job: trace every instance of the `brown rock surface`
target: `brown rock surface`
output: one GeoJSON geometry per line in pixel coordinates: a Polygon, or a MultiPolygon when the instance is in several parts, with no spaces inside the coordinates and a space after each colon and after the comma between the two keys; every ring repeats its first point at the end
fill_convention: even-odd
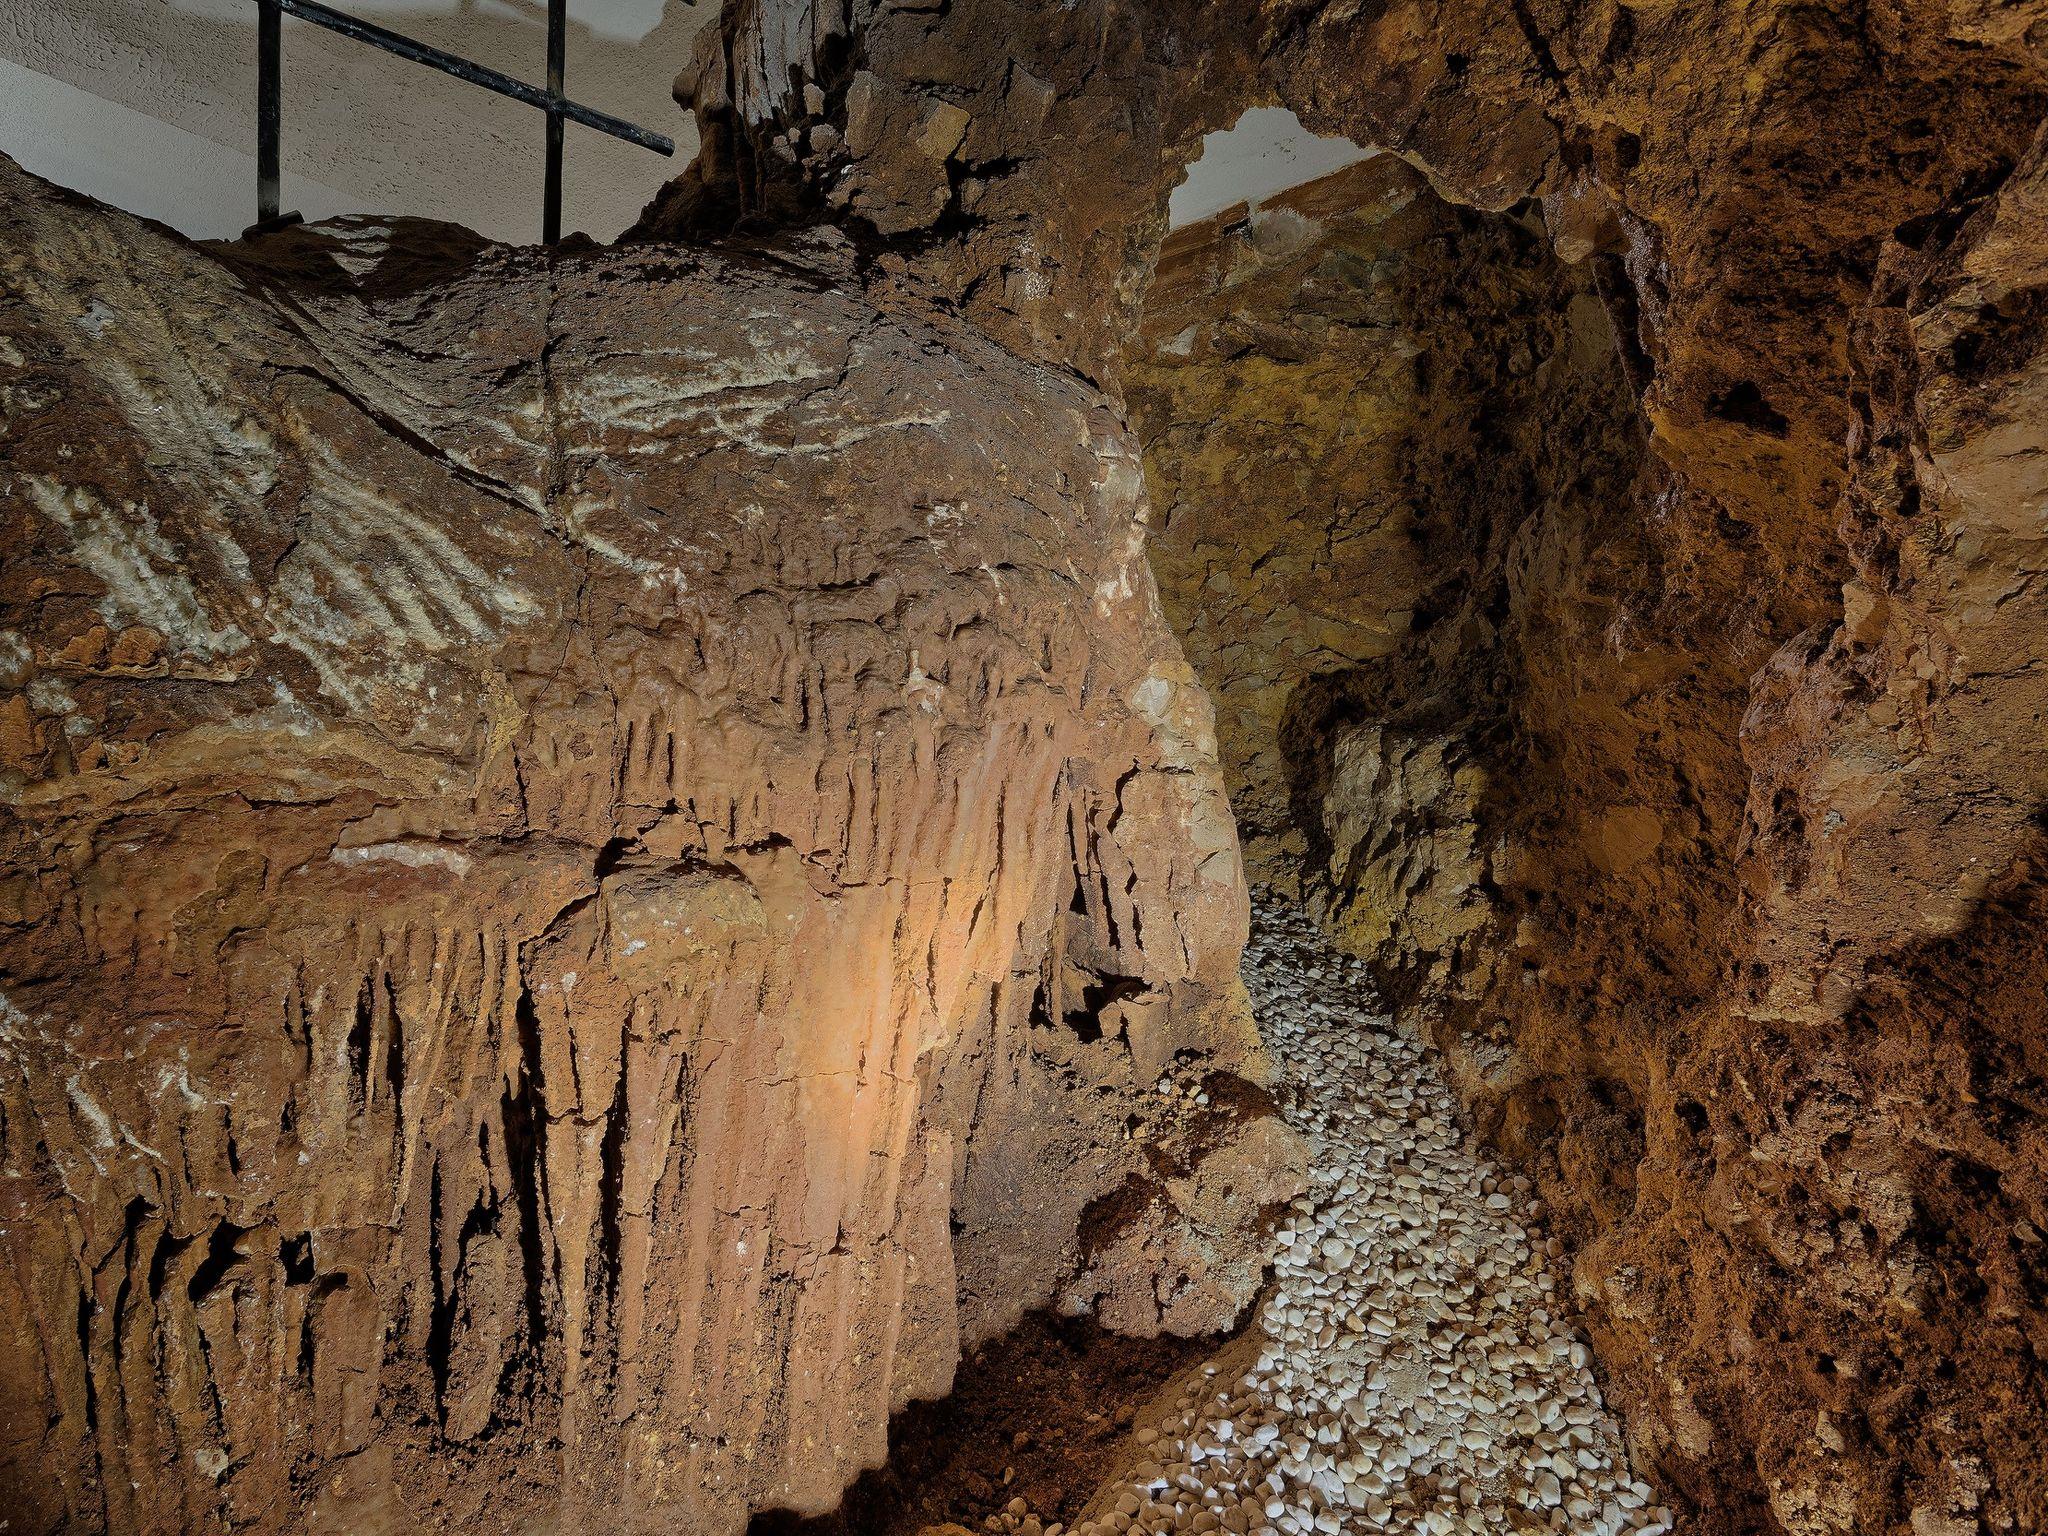
{"type": "MultiPolygon", "coordinates": [[[[1382,324],[1370,347],[1332,324],[1331,275],[1396,229],[1364,168],[1174,237],[1126,375],[1162,506],[1155,565],[1196,667],[1217,691],[1225,771],[1255,833],[1278,780],[1290,800],[1308,895],[1345,940],[1430,1004],[1480,1122],[1538,1171],[1580,1243],[1577,1278],[1646,1466],[1677,1482],[1713,1529],[2022,1531],[2038,1521],[2044,1485],[2026,1439],[2043,1421],[2044,1025],[2038,994],[2040,877],[2035,673],[2048,629],[2031,605],[2043,375],[2023,296],[2039,284],[2038,151],[1993,199],[1890,241],[1855,341],[1873,423],[1854,438],[1843,531],[1855,560],[1838,623],[1802,634],[1748,688],[1738,750],[1699,709],[1710,653],[1676,667],[1627,597],[1654,588],[1655,549],[1618,491],[1631,462],[1618,364],[1570,341],[1587,280],[1515,245],[1516,223],[1433,212],[1436,243],[1404,242],[1405,270],[1366,266],[1350,308],[1382,324]],[[1404,608],[1423,615],[1413,634],[1348,660],[1301,616],[1404,608]],[[1747,771],[1747,817],[1718,827],[1696,793],[1747,771]],[[1272,259],[1257,250],[1261,227],[1345,198],[1272,259]],[[1328,552],[1374,506],[1395,506],[1345,570],[1328,552]],[[1450,408],[1433,416],[1385,383],[1413,369],[1450,408]],[[1659,1009],[1690,999],[1673,1041],[1644,1056],[1659,1009]],[[1719,890],[1711,857],[1739,869],[1750,895],[1719,890]],[[1665,754],[1691,794],[1658,792],[1654,772],[1665,754]],[[1406,439],[1378,456],[1359,446],[1389,432],[1406,439]]],[[[1692,596],[1760,614],[1779,591],[1717,586],[1692,596]]]]}
{"type": "Polygon", "coordinates": [[[871,282],[940,294],[974,324],[1026,354],[1076,362],[1093,378],[1132,327],[1155,246],[1166,230],[1165,188],[1196,150],[1202,130],[1226,121],[1246,82],[1245,39],[1213,26],[1200,0],[1133,5],[1114,0],[1044,6],[1025,0],[736,0],[697,35],[697,53],[676,81],[677,100],[694,109],[704,150],[642,219],[642,234],[704,238],[821,221],[845,227],[871,262],[871,282]]]}
{"type": "MultiPolygon", "coordinates": [[[[929,284],[1014,341],[1114,374],[1137,277],[1101,264],[1122,243],[1141,269],[1192,136],[1257,101],[1285,101],[1312,127],[1399,152],[1449,201],[1507,213],[1533,199],[1560,260],[1581,265],[1606,305],[1648,448],[1632,486],[1584,522],[1550,519],[1530,550],[1474,568],[1472,583],[1510,603],[1472,668],[1513,684],[1480,715],[1495,735],[1473,740],[1467,703],[1415,730],[1394,716],[1431,701],[1399,690],[1329,716],[1328,752],[1349,725],[1401,728],[1397,759],[1439,740],[1490,765],[1475,817],[1488,915],[1429,990],[1478,1123],[1536,1173],[1575,1245],[1577,1289],[1645,1465],[1714,1531],[2022,1531],[2048,1524],[2041,1288],[2040,1008],[2016,1008],[1973,957],[2024,950],[2036,864],[2030,820],[2048,799],[2034,682],[2048,634],[2035,600],[2040,488],[2037,132],[2048,104],[2048,6],[1648,5],[1576,0],[1503,6],[1279,0],[1253,9],[1103,2],[1063,8],[1055,23],[1009,1],[762,0],[730,9],[711,77],[728,83],[769,57],[774,90],[697,97],[749,153],[706,160],[706,179],[754,220],[789,216],[763,188],[811,186],[795,217],[821,216],[836,182],[862,188],[839,209],[916,208],[914,237],[868,218],[877,264],[929,284]],[[988,163],[909,161],[898,137],[777,170],[771,143],[791,109],[779,81],[815,79],[829,120],[857,59],[906,123],[949,101],[979,119],[1020,72],[1054,85],[1045,132],[988,163]],[[1938,1016],[1904,978],[1921,978],[1955,1013],[1938,1016]],[[1121,122],[1135,129],[1089,139],[1068,124],[1121,122]]],[[[1373,774],[1360,774],[1362,826],[1406,837],[1373,774]]],[[[1516,534],[1482,501],[1474,539],[1505,556],[1516,534]]],[[[1316,795],[1294,812],[1304,839],[1330,824],[1316,795]]],[[[1404,907],[1360,937],[1417,931],[1404,907]]]]}
{"type": "MultiPolygon", "coordinates": [[[[1390,219],[1385,189],[1414,175],[1377,162],[1173,237],[1125,375],[1162,509],[1154,565],[1197,670],[1217,693],[1223,757],[1257,870],[1285,879],[1291,852],[1312,905],[1393,984],[1429,1003],[1479,1123],[1536,1170],[1578,1241],[1577,1280],[1644,1464],[1696,1504],[1708,1529],[1814,1532],[2030,1530],[2048,1497],[2029,1440],[2044,1426],[2044,1014],[2029,979],[2039,970],[2039,666],[2048,620],[2033,604],[2042,430],[2038,149],[2000,190],[1887,240],[1853,343],[1870,404],[1842,471],[1842,565],[1757,564],[1785,513],[1759,484],[1708,533],[1675,524],[1690,495],[1663,435],[1632,499],[1627,354],[1594,345],[1593,279],[1530,249],[1520,220],[1455,215],[1424,193],[1390,219]],[[1783,622],[1792,593],[1837,569],[1840,619],[1802,631],[1775,654],[1729,643],[1731,628],[1783,622]],[[1382,614],[1407,611],[1414,633],[1388,637],[1382,614]],[[1759,666],[1739,692],[1726,671],[1759,666]]],[[[1789,428],[1758,414],[1747,429],[1767,438],[1789,428]]]]}
{"type": "Polygon", "coordinates": [[[1450,208],[1403,162],[1382,155],[1309,185],[1176,232],[1163,249],[1140,335],[1120,370],[1153,483],[1159,530],[1150,551],[1166,608],[1216,706],[1224,774],[1255,875],[1288,883],[1301,857],[1334,870],[1340,924],[1363,953],[1434,906],[1433,933],[1403,936],[1401,969],[1451,957],[1482,911],[1469,814],[1509,698],[1517,689],[1508,570],[1543,569],[1517,592],[1547,602],[1578,553],[1564,542],[1621,507],[1641,446],[1605,313],[1587,278],[1559,268],[1538,226],[1450,208]]]}
{"type": "MultiPolygon", "coordinates": [[[[1440,1031],[1478,1124],[1523,1160],[1574,1241],[1574,1279],[1643,1464],[1709,1531],[2019,1533],[2047,1527],[2041,660],[2042,252],[2048,227],[2038,140],[2048,110],[2048,5],[1908,0],[1882,6],[1526,0],[734,0],[685,82],[706,128],[704,162],[648,217],[645,232],[741,232],[844,223],[867,289],[884,302],[950,306],[1020,352],[1112,377],[1162,229],[1164,196],[1200,132],[1264,101],[1285,101],[1318,129],[1398,152],[1447,200],[1518,221],[1443,217],[1452,250],[1425,254],[1442,283],[1487,240],[1514,244],[1532,201],[1558,259],[1488,305],[1598,291],[1646,444],[1627,491],[1575,505],[1488,494],[1440,511],[1476,559],[1402,644],[1429,666],[1412,685],[1347,655],[1345,675],[1379,672],[1381,691],[1330,692],[1295,760],[1329,765],[1293,810],[1305,845],[1397,847],[1420,825],[1484,861],[1484,923],[1395,861],[1323,867],[1335,911],[1362,891],[1374,916],[1356,935],[1442,1009],[1440,1031]]],[[[1018,803],[1051,798],[1072,824],[1014,944],[984,934],[967,993],[1023,971],[994,1014],[1044,987],[1043,1033],[1112,1008],[1134,1050],[1149,1037],[1117,981],[1135,944],[1172,1000],[1221,994],[1228,943],[1167,956],[1191,871],[1223,855],[1212,798],[1194,807],[1201,830],[1140,854],[1105,813],[1134,741],[1132,794],[1172,800],[1204,746],[1200,707],[1176,670],[1128,703],[1169,649],[1087,606],[1089,578],[1146,579],[1123,544],[1135,490],[1090,496],[1114,427],[1051,433],[989,404],[924,432],[907,418],[975,395],[965,379],[926,376],[980,344],[948,321],[921,319],[908,366],[840,372],[862,320],[815,322],[838,338],[825,365],[790,334],[803,279],[775,264],[659,251],[606,259],[637,276],[611,284],[562,276],[605,268],[595,257],[548,270],[483,254],[468,286],[377,261],[386,338],[327,305],[262,300],[211,272],[203,294],[167,281],[125,239],[97,281],[133,284],[106,315],[72,301],[55,380],[12,341],[10,411],[56,409],[107,427],[10,453],[54,488],[7,508],[75,558],[7,562],[22,634],[49,637],[10,652],[0,747],[24,783],[71,786],[13,806],[14,836],[49,850],[9,880],[10,939],[55,956],[9,987],[12,1033],[59,1053],[7,1118],[55,1128],[32,1212],[66,1211],[60,1172],[118,1156],[124,1179],[155,1158],[216,1159],[190,1188],[220,1189],[227,1124],[262,1179],[270,1134],[240,1128],[205,1054],[155,1056],[178,1041],[175,1022],[149,1041],[107,1038],[105,1022],[181,1018],[172,998],[231,995],[188,957],[300,947],[290,965],[264,958],[213,1049],[314,1048],[333,1099],[303,1107],[306,1126],[391,1112],[393,1095],[347,1096],[349,1039],[367,975],[363,1060],[384,1060],[434,963],[386,960],[387,934],[421,933],[457,850],[496,910],[536,915],[494,975],[585,971],[585,952],[629,929],[646,860],[684,865],[720,936],[718,972],[799,995],[811,958],[777,968],[728,863],[839,970],[886,953],[889,993],[915,1005],[915,965],[932,932],[980,932],[896,864],[930,927],[880,926],[870,848],[827,857],[837,898],[811,884],[816,845],[870,819],[827,768],[871,764],[872,783],[910,785],[902,836],[979,824],[978,897],[1000,843],[964,759],[999,751],[1018,803]],[[789,285],[771,337],[834,381],[807,417],[803,386],[738,374],[698,399],[690,443],[619,464],[590,439],[652,431],[620,357],[647,358],[647,280],[744,325],[714,273],[789,285]],[[339,478],[358,489],[432,473],[440,532],[485,577],[451,607],[424,577],[345,602],[359,616],[374,601],[410,639],[302,629],[304,605],[252,606],[253,593],[322,595],[370,548],[376,570],[442,569],[438,545],[356,509],[252,516],[276,502],[317,509],[338,498],[317,449],[343,436],[383,457],[356,458],[339,478]],[[972,525],[950,551],[982,538],[988,571],[938,557],[932,527],[900,516],[813,567],[823,506],[912,475],[936,502],[973,506],[991,482],[978,439],[1037,464],[1057,441],[1070,488],[1031,470],[1043,523],[972,525]],[[716,814],[669,810],[666,761],[609,776],[578,765],[635,758],[592,721],[633,719],[636,753],[647,692],[732,701],[674,732],[716,814]],[[991,684],[990,713],[920,758],[903,699],[936,679],[938,714],[963,707],[953,657],[1015,638],[990,678],[1034,677],[1031,699],[991,684]],[[100,1081],[130,1049],[224,1128],[172,1142],[100,1081]],[[91,338],[110,319],[164,336],[84,404],[44,403],[91,355],[132,355],[91,338]],[[878,657],[806,688],[797,641],[821,624],[878,657]],[[526,359],[620,384],[615,409],[568,415],[526,359]],[[641,578],[690,571],[706,603],[688,647],[641,578]],[[258,376],[270,408],[195,411],[193,378],[258,376]],[[884,732],[892,758],[822,746],[858,710],[901,709],[884,732]],[[952,626],[964,592],[1037,581],[1033,607],[952,626]],[[736,541],[680,550],[638,520],[714,516],[736,541]],[[111,618],[94,601],[149,569],[199,562],[192,590],[145,582],[111,618]],[[1056,746],[998,747],[1003,721],[1058,722],[1056,746]],[[451,760],[477,805],[444,810],[451,760]],[[250,576],[208,562],[214,526],[250,576]],[[159,489],[205,464],[205,495],[159,489]],[[404,805],[341,836],[356,806],[404,805]],[[127,788],[66,811],[101,775],[127,788]],[[1075,865],[1085,913],[1057,915],[1075,865]],[[878,607],[902,609],[902,629],[874,638],[878,607]],[[767,510],[754,534],[731,526],[739,508],[767,510]]],[[[212,1359],[302,1358],[264,1321],[223,1323],[264,1243],[223,1197],[112,1194],[68,1227],[8,1219],[47,1332],[8,1397],[11,1448],[75,1434],[89,1411],[107,1446],[144,1448],[133,1477],[180,1499],[146,1438],[112,1417],[212,1359]],[[86,1351],[97,1372],[44,1384],[42,1349],[86,1351]]],[[[489,1186],[469,1249],[520,1279],[440,1327],[566,1381],[565,1367],[530,1344],[522,1263],[547,1255],[538,1308],[606,1339],[613,1282],[587,1266],[580,1288],[555,1278],[554,1210],[531,1169],[589,1189],[612,1153],[577,1141],[591,1116],[561,996],[512,1009],[554,1055],[503,1071],[488,1052],[459,1102],[524,1128],[459,1160],[450,1144],[450,1211],[489,1186]]],[[[355,1344],[313,1351],[320,1432],[347,1436],[377,1324],[361,1319],[376,1255],[322,1249],[264,1260],[281,1305],[355,1344]]],[[[1038,1074],[991,1072],[987,1105],[970,1113],[945,1075],[873,1122],[1035,1129],[1022,1168],[1076,1167],[1087,1132],[1046,1116],[1038,1074]]],[[[957,1242],[969,1320],[1053,1283],[1015,1236],[957,1242]],[[1022,1252],[1031,1276],[1000,1273],[990,1254],[1022,1252]]],[[[335,1176],[362,1249],[426,1224],[335,1176]]],[[[1095,397],[988,348],[998,399],[1047,389],[1091,420],[1095,397]]],[[[1104,1185],[1055,1181],[1063,1236],[1133,1168],[1113,1153],[1104,1185]]],[[[344,1465],[358,1489],[418,1444],[396,1431],[344,1465]]],[[[389,1314],[399,1340],[437,1337],[432,1285],[389,1314]]],[[[577,1367],[582,1422],[612,1410],[605,1359],[577,1367]]],[[[875,1159],[913,1196],[945,1150],[875,1159]]],[[[456,1247],[390,1261],[407,1274],[467,1275],[456,1247]]],[[[988,1162],[976,1212],[1029,1211],[988,1162]]],[[[804,1232],[826,1270],[855,1263],[827,1219],[804,1232]]],[[[432,1426],[431,1347],[400,1348],[432,1426]]],[[[897,1242],[896,1227],[856,1223],[854,1246],[897,1242]]],[[[770,1109],[748,1134],[810,1134],[770,1109]]],[[[79,235],[64,269],[98,262],[79,235]]]]}
{"type": "Polygon", "coordinates": [[[753,1507],[825,1508],[882,1450],[890,1410],[945,1390],[958,1354],[1086,1272],[1135,1330],[1216,1328],[1245,1302],[1262,1209],[1213,1196],[1207,1171],[1246,1164],[1287,1196],[1239,981],[1245,897],[1205,702],[1160,617],[1145,559],[1137,449],[1102,397],[923,308],[867,299],[840,242],[741,260],[671,251],[519,253],[432,226],[344,221],[210,254],[0,166],[4,713],[0,727],[0,1468],[11,1530],[736,1529],[753,1507]],[[1235,1111],[1192,1120],[1155,1109],[1157,1074],[1241,1084],[1235,1111]],[[1118,1245],[1093,1214],[1110,1203],[1151,1240],[1118,1245]]]}

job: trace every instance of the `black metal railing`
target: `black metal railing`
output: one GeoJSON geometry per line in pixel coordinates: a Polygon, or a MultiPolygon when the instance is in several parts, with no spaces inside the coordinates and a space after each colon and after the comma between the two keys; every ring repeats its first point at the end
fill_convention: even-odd
{"type": "Polygon", "coordinates": [[[551,245],[560,239],[564,121],[572,121],[667,156],[674,154],[673,140],[601,111],[567,100],[563,94],[566,54],[567,0],[548,0],[546,88],[536,87],[487,67],[310,0],[258,0],[258,221],[251,234],[295,222],[298,216],[281,214],[282,60],[281,19],[287,14],[543,110],[546,114],[546,152],[543,194],[542,239],[551,245]]]}

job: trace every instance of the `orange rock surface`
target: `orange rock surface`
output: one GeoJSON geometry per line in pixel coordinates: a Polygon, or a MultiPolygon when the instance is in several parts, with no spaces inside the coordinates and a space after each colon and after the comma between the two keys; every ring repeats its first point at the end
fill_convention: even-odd
{"type": "Polygon", "coordinates": [[[12,1530],[738,1529],[756,1507],[826,1508],[883,1450],[891,1410],[946,1390],[959,1351],[1036,1306],[1112,1294],[1124,1329],[1196,1331],[1228,1324],[1251,1294],[1266,1205],[1290,1195],[1291,1140],[1251,1094],[1198,1120],[1162,1118],[1154,1080],[1263,1074],[1235,965],[1247,908],[1207,707],[1160,616],[1145,558],[1136,446],[1103,397],[918,306],[871,304],[841,246],[821,241],[771,259],[498,250],[441,227],[344,222],[213,254],[0,169],[0,393],[7,411],[0,633],[10,688],[0,780],[0,1456],[12,1530]]]}

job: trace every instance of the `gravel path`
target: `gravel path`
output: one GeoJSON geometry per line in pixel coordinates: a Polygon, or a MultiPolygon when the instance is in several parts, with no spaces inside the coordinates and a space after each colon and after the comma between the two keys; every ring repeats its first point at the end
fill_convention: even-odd
{"type": "Polygon", "coordinates": [[[1108,1536],[1122,1532],[1223,1532],[1281,1536],[1340,1533],[1568,1532],[1588,1536],[1668,1532],[1672,1515],[1630,1471],[1616,1422],[1607,1414],[1552,1274],[1558,1244],[1530,1233],[1538,1216],[1526,1178],[1503,1178],[1483,1155],[1466,1147],[1434,1049],[1373,1007],[1360,964],[1332,951],[1306,918],[1292,908],[1260,904],[1243,969],[1256,1012],[1281,1069],[1280,1103],[1312,1149],[1311,1187],[1277,1232],[1273,1284],[1250,1331],[1197,1373],[1134,1436],[1133,1464],[1066,1534],[1016,1502],[987,1525],[1024,1536],[1108,1536]]]}

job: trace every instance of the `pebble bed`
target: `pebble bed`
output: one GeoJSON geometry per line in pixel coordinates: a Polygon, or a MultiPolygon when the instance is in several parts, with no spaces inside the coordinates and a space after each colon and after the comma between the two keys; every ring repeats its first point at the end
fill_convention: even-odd
{"type": "Polygon", "coordinates": [[[1257,1360],[1247,1369],[1205,1365],[1133,1436],[1132,1464],[1090,1503],[1070,1531],[1042,1521],[1019,1499],[984,1523],[989,1530],[1036,1536],[1222,1531],[1244,1536],[1333,1536],[1342,1533],[1570,1532],[1577,1536],[1659,1535],[1672,1529],[1672,1514],[1630,1470],[1618,1426],[1604,1409],[1585,1343],[1576,1336],[1558,1292],[1557,1241],[1540,1236],[1541,1209],[1524,1177],[1505,1177],[1465,1141],[1433,1047],[1374,1007],[1361,962],[1335,953],[1299,910],[1261,900],[1243,967],[1255,1010],[1281,1072],[1280,1106],[1311,1147],[1311,1186],[1277,1230],[1272,1280],[1249,1339],[1221,1358],[1257,1360]]]}

